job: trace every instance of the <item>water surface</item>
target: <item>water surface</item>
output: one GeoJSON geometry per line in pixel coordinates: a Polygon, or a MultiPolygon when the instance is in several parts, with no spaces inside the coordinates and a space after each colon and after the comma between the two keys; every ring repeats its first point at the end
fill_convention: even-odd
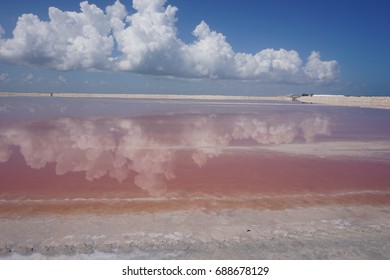
{"type": "Polygon", "coordinates": [[[375,205],[390,204],[390,131],[387,126],[390,121],[390,110],[336,107],[283,102],[265,102],[150,100],[37,97],[1,97],[0,105],[0,215],[5,216],[56,213],[122,213],[138,211],[162,211],[193,208],[202,209],[250,208],[257,209],[279,209],[325,205],[375,205]]]}

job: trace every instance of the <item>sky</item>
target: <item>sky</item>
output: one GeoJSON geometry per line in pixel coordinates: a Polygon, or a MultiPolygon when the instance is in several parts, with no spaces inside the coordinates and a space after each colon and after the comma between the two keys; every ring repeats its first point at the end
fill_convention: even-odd
{"type": "Polygon", "coordinates": [[[204,1],[180,0],[92,0],[87,2],[56,0],[21,1],[16,0],[0,3],[0,91],[39,92],[150,93],[252,95],[281,95],[307,93],[366,95],[390,95],[390,20],[388,16],[390,5],[389,1],[348,1],[344,0],[316,1],[299,0],[295,1],[213,0],[204,1]]]}

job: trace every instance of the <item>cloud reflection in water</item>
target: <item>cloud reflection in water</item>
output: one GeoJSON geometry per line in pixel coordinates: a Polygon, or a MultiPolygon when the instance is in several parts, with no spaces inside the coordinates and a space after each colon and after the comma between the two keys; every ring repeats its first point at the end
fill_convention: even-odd
{"type": "Polygon", "coordinates": [[[320,135],[331,135],[331,119],[324,115],[313,113],[298,113],[291,112],[282,114],[256,115],[184,115],[159,116],[146,121],[141,118],[125,119],[116,118],[110,119],[89,119],[63,118],[41,121],[22,121],[0,125],[0,163],[6,163],[12,155],[12,146],[18,147],[27,165],[35,169],[41,169],[49,163],[54,163],[57,176],[72,172],[85,172],[85,179],[91,181],[107,175],[121,182],[128,178],[131,172],[135,172],[134,184],[153,195],[161,195],[167,191],[169,180],[175,179],[175,158],[180,150],[190,150],[193,162],[200,167],[205,166],[208,160],[221,156],[226,148],[242,141],[249,141],[257,145],[273,145],[300,142],[312,142],[320,135]]]}

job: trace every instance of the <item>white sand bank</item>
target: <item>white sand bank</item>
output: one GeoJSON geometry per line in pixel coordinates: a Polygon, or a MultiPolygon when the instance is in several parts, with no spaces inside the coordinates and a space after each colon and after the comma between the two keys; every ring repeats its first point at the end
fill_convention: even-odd
{"type": "Polygon", "coordinates": [[[15,219],[0,218],[0,259],[28,259],[32,258],[71,259],[127,258],[144,259],[256,259],[390,259],[390,206],[374,207],[364,205],[359,207],[342,207],[334,206],[266,211],[259,211],[248,209],[227,209],[217,213],[198,210],[152,213],[141,213],[114,215],[57,215],[26,217],[15,219]]]}
{"type": "Polygon", "coordinates": [[[347,106],[358,107],[371,108],[390,109],[390,96],[371,96],[373,97],[364,96],[358,97],[358,96],[328,95],[314,95],[312,96],[302,96],[295,99],[304,103],[323,104],[339,106],[347,106]]]}

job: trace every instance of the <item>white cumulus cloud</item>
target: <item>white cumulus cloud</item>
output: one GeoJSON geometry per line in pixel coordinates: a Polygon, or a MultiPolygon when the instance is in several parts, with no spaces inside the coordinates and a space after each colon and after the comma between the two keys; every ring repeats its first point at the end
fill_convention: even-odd
{"type": "Polygon", "coordinates": [[[5,82],[9,80],[9,74],[7,73],[0,73],[0,82],[5,82]]]}
{"type": "Polygon", "coordinates": [[[66,83],[67,81],[67,80],[64,76],[60,75],[61,76],[58,76],[57,80],[62,83],[66,83]]]}
{"type": "Polygon", "coordinates": [[[30,73],[28,74],[23,75],[23,83],[28,84],[29,84],[33,83],[34,79],[34,75],[30,73]]]}
{"type": "Polygon", "coordinates": [[[224,35],[211,29],[207,23],[203,21],[193,30],[194,41],[188,45],[177,37],[177,8],[171,5],[167,5],[166,0],[133,0],[133,7],[136,13],[130,14],[119,0],[104,10],[87,2],[80,2],[80,12],[62,11],[54,7],[49,8],[49,21],[44,21],[34,14],[24,14],[19,17],[12,38],[4,38],[4,30],[0,27],[0,60],[17,65],[38,65],[52,69],[65,71],[79,69],[91,69],[117,71],[126,71],[138,73],[179,77],[201,78],[243,79],[305,83],[335,81],[338,75],[338,64],[335,60],[329,61],[322,61],[318,52],[313,51],[305,62],[296,51],[281,49],[277,50],[269,48],[253,54],[235,52],[224,35]]]}
{"type": "Polygon", "coordinates": [[[309,55],[308,61],[304,68],[304,71],[307,77],[308,77],[315,80],[326,81],[333,80],[338,77],[337,76],[338,72],[337,62],[335,60],[329,61],[321,61],[319,52],[317,52],[313,51],[310,56],[309,55]]]}

